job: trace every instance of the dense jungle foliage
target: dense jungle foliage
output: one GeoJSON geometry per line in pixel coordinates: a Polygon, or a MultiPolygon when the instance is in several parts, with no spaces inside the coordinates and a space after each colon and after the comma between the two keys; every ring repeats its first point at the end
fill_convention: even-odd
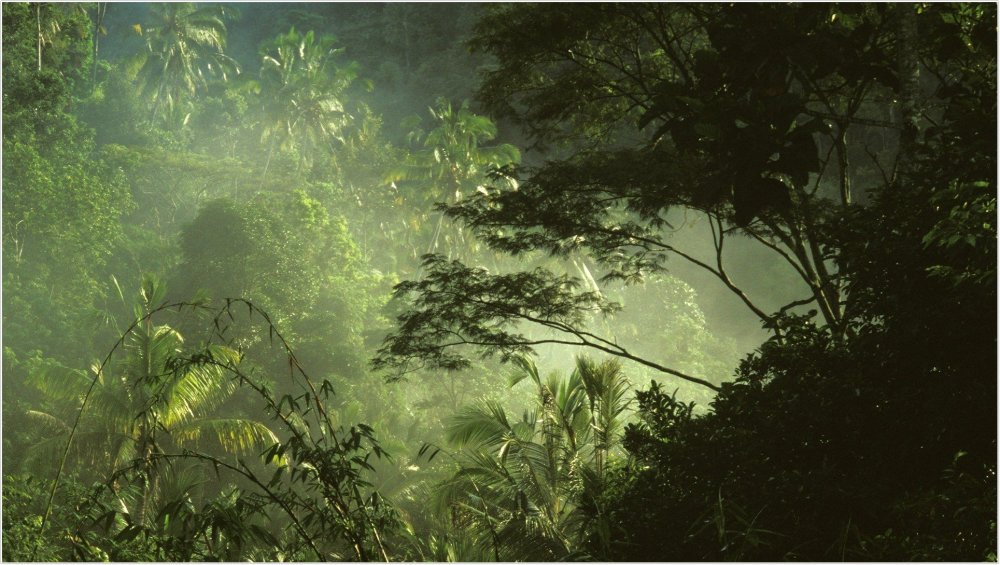
{"type": "Polygon", "coordinates": [[[546,561],[997,560],[996,4],[601,4],[231,4],[3,3],[3,341],[2,558],[17,561],[546,561]]]}

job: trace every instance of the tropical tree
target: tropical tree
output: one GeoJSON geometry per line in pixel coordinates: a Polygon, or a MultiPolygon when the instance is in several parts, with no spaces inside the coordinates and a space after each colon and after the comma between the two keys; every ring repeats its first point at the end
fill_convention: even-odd
{"type": "MultiPolygon", "coordinates": [[[[365,374],[364,335],[369,328],[379,327],[380,290],[378,277],[367,268],[347,228],[347,219],[318,199],[330,196],[318,188],[259,195],[245,204],[219,199],[207,203],[181,233],[182,262],[170,286],[181,296],[189,296],[201,290],[213,298],[244,297],[273,313],[274,319],[295,342],[299,356],[320,375],[335,374],[348,380],[343,386],[352,386],[365,374]]],[[[251,333],[242,345],[249,348],[267,345],[260,335],[251,333]]],[[[273,357],[276,368],[280,368],[285,359],[266,354],[273,357]]],[[[202,333],[205,328],[191,328],[202,333]]]]}
{"type": "Polygon", "coordinates": [[[292,27],[287,33],[279,35],[264,46],[259,81],[262,104],[261,139],[268,147],[263,176],[266,176],[272,158],[276,149],[297,152],[299,168],[310,166],[321,149],[332,151],[335,142],[344,142],[344,130],[352,121],[352,117],[345,107],[346,91],[357,79],[357,65],[353,63],[341,66],[333,60],[343,50],[334,48],[335,40],[331,35],[317,38],[312,30],[302,35],[292,27]]]}
{"type": "Polygon", "coordinates": [[[74,365],[87,357],[101,336],[99,318],[94,307],[102,303],[107,289],[105,271],[124,233],[122,220],[134,206],[123,172],[109,164],[104,153],[95,145],[92,131],[78,119],[79,99],[74,95],[82,90],[90,27],[83,13],[59,5],[3,4],[2,41],[3,63],[2,231],[3,325],[3,386],[4,465],[16,466],[30,440],[31,424],[24,420],[25,411],[41,401],[39,392],[30,383],[27,369],[34,359],[46,357],[74,365]],[[58,21],[60,32],[53,36],[51,46],[43,51],[43,69],[37,70],[37,19],[39,10],[44,21],[58,21]]]}
{"type": "MultiPolygon", "coordinates": [[[[85,42],[78,40],[86,38],[90,21],[83,5],[39,2],[30,7],[33,18],[32,27],[36,37],[35,45],[36,69],[40,73],[46,65],[60,66],[64,61],[85,67],[87,54],[82,48],[85,42]]],[[[74,80],[82,78],[83,68],[69,70],[74,80]]]]}
{"type": "Polygon", "coordinates": [[[153,324],[153,312],[164,300],[165,287],[152,276],[146,276],[142,282],[141,301],[135,308],[136,322],[123,340],[125,358],[121,366],[95,366],[90,374],[50,364],[35,372],[38,385],[55,403],[55,411],[30,411],[29,416],[52,433],[29,453],[29,461],[43,456],[58,461],[58,450],[63,449],[63,466],[67,456],[96,470],[102,478],[107,478],[126,468],[136,469],[140,478],[136,497],[128,505],[132,521],[142,524],[147,518],[161,486],[161,470],[156,465],[156,457],[171,446],[185,447],[213,445],[229,453],[256,453],[278,442],[277,437],[263,424],[248,419],[220,417],[213,415],[235,392],[239,385],[219,367],[238,363],[240,356],[235,350],[215,344],[205,350],[206,359],[199,363],[177,363],[183,359],[183,337],[170,326],[153,324]],[[58,410],[81,403],[77,409],[82,415],[75,424],[69,423],[58,410]]]}
{"type": "Polygon", "coordinates": [[[240,72],[236,61],[224,53],[227,35],[225,20],[229,14],[223,6],[201,6],[191,3],[162,3],[152,5],[151,9],[155,20],[152,26],[136,28],[146,39],[146,51],[140,54],[139,82],[144,94],[152,100],[151,116],[156,117],[163,107],[173,113],[184,96],[195,94],[198,90],[207,87],[209,78],[217,77],[225,82],[231,74],[240,72]]]}
{"type": "Polygon", "coordinates": [[[604,518],[592,509],[603,492],[609,460],[619,453],[624,413],[628,405],[628,384],[617,360],[596,362],[584,357],[577,358],[575,369],[567,379],[554,374],[543,380],[533,362],[525,357],[517,357],[519,371],[511,378],[511,386],[529,378],[537,388],[536,405],[517,419],[512,419],[499,403],[487,401],[466,407],[449,420],[446,438],[460,450],[455,457],[461,469],[441,487],[440,502],[450,509],[454,525],[470,530],[482,552],[499,561],[550,561],[581,556],[580,536],[587,529],[601,529],[593,523],[604,518]]]}
{"type": "Polygon", "coordinates": [[[115,346],[127,349],[125,367],[116,370],[109,360],[94,369],[96,380],[53,368],[38,379],[53,398],[82,380],[87,389],[75,424],[63,426],[53,414],[33,413],[36,422],[68,432],[71,438],[53,442],[63,452],[49,459],[58,461],[59,470],[45,500],[44,510],[27,509],[17,519],[32,526],[18,533],[18,554],[35,551],[44,535],[59,526],[72,539],[66,540],[77,555],[116,560],[307,559],[329,560],[389,558],[382,536],[391,535],[396,522],[393,510],[366,479],[373,470],[372,460],[384,455],[371,427],[359,423],[349,427],[329,409],[334,392],[330,381],[313,382],[268,315],[244,299],[231,299],[215,310],[202,301],[164,304],[162,288],[146,279],[136,320],[115,346]],[[277,396],[260,373],[261,368],[230,347],[236,307],[262,325],[274,344],[286,353],[286,378],[301,387],[298,393],[277,396]],[[260,424],[202,416],[235,388],[242,388],[263,403],[257,407],[284,433],[281,441],[260,424]],[[54,515],[84,472],[73,472],[66,462],[108,465],[118,447],[124,461],[77,506],[74,516],[54,515]],[[151,319],[176,308],[210,315],[212,331],[198,346],[179,349],[180,337],[172,327],[152,325],[151,319]],[[205,476],[208,467],[237,481],[212,500],[205,476]],[[89,408],[118,410],[106,418],[92,413],[89,408]],[[210,448],[212,444],[228,453],[255,457],[230,457],[210,448]],[[284,522],[270,523],[276,513],[288,519],[284,522]]]}
{"type": "MultiPolygon", "coordinates": [[[[884,101],[892,98],[930,112],[919,128],[928,131],[967,75],[952,76],[951,65],[985,50],[990,41],[988,14],[942,5],[925,11],[914,7],[806,5],[793,7],[674,4],[595,4],[567,10],[544,5],[498,6],[479,23],[475,46],[498,57],[500,67],[489,73],[480,91],[489,109],[524,126],[541,143],[558,143],[573,150],[522,175],[519,190],[475,195],[450,207],[448,215],[461,221],[494,250],[519,255],[540,251],[563,257],[585,252],[604,277],[632,282],[679,262],[717,282],[775,335],[780,335],[782,314],[809,309],[841,337],[850,331],[850,296],[835,264],[837,215],[863,203],[866,188],[897,187],[914,156],[909,125],[919,112],[889,112],[884,101]],[[735,235],[744,236],[797,281],[775,306],[748,289],[731,269],[735,235]],[[669,213],[681,210],[706,225],[704,251],[677,244],[669,213]],[[927,34],[905,33],[914,19],[927,34]],[[912,68],[919,70],[920,88],[912,88],[912,68]],[[523,41],[527,30],[542,41],[523,41]]],[[[611,336],[594,336],[557,315],[564,311],[532,302],[535,288],[556,288],[558,273],[539,273],[539,277],[452,277],[461,269],[442,260],[427,265],[440,270],[439,285],[400,286],[401,295],[416,290],[414,317],[406,316],[381,359],[393,365],[417,358],[444,369],[462,364],[443,352],[455,345],[487,341],[494,352],[510,353],[536,344],[510,328],[525,323],[562,331],[566,341],[628,356],[611,336]],[[448,297],[473,297],[480,288],[493,288],[493,315],[483,324],[460,325],[479,304],[448,297]]],[[[604,309],[598,293],[557,293],[559,303],[592,310],[604,309]]],[[[727,374],[697,379],[711,388],[727,374]]],[[[665,366],[663,372],[682,378],[690,377],[665,366]]]]}
{"type": "MultiPolygon", "coordinates": [[[[421,120],[419,116],[412,116],[403,121],[410,130],[408,137],[411,144],[417,144],[421,149],[408,153],[404,163],[390,171],[388,180],[393,183],[408,181],[419,189],[407,192],[411,199],[420,200],[414,204],[426,206],[436,203],[453,204],[475,193],[487,194],[499,189],[517,187],[509,178],[500,177],[501,184],[490,177],[492,171],[516,165],[520,162],[520,152],[511,144],[484,145],[497,136],[497,126],[487,117],[472,113],[466,99],[456,111],[449,100],[439,97],[435,107],[428,108],[433,120],[433,128],[427,131],[419,127],[421,120]]],[[[452,226],[446,239],[449,243],[447,255],[451,258],[458,254],[468,243],[461,226],[452,226]]],[[[433,234],[425,253],[438,252],[439,241],[446,218],[443,211],[439,211],[433,234]]]]}

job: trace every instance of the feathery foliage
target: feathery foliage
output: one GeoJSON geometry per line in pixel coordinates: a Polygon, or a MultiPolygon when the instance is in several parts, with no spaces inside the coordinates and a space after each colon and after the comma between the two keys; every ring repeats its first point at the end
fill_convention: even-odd
{"type": "Polygon", "coordinates": [[[628,406],[628,384],[618,362],[610,360],[599,363],[585,357],[577,357],[576,368],[567,378],[554,374],[543,380],[529,357],[516,356],[517,371],[511,377],[511,387],[528,378],[536,386],[535,406],[517,419],[510,418],[502,406],[494,402],[483,402],[464,407],[448,421],[447,440],[458,450],[455,459],[460,469],[440,487],[438,503],[451,512],[453,526],[474,535],[480,551],[503,561],[550,561],[581,557],[582,532],[602,517],[589,511],[605,489],[604,476],[610,458],[618,456],[624,414],[628,406]]]}
{"type": "Polygon", "coordinates": [[[151,115],[156,118],[162,110],[168,115],[177,111],[184,97],[193,95],[200,90],[206,88],[212,77],[226,82],[230,75],[240,72],[237,63],[225,53],[227,34],[225,19],[229,14],[223,6],[198,6],[192,3],[159,3],[152,6],[155,23],[140,30],[146,41],[147,50],[143,53],[138,75],[142,91],[151,101],[151,115]]]}

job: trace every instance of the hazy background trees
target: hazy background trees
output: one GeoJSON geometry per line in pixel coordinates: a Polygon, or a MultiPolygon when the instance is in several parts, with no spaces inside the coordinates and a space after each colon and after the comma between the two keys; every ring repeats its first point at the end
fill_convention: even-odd
{"type": "Polygon", "coordinates": [[[3,374],[4,558],[20,560],[557,560],[996,559],[996,12],[990,5],[450,4],[40,4],[3,6],[3,374]]]}

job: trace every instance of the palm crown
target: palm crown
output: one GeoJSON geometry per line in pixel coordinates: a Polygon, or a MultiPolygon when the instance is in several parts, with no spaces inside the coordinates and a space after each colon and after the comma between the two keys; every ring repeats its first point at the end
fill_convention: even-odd
{"type": "Polygon", "coordinates": [[[332,151],[334,142],[343,142],[343,130],[350,124],[352,117],[345,108],[345,92],[357,78],[356,64],[341,66],[335,65],[334,58],[342,50],[334,48],[335,40],[329,36],[316,37],[312,30],[302,35],[292,27],[288,33],[280,35],[264,47],[260,77],[262,104],[261,140],[269,144],[268,164],[275,149],[298,150],[300,167],[311,165],[318,150],[326,148],[332,151]]]}
{"type": "Polygon", "coordinates": [[[580,357],[568,379],[555,374],[544,380],[528,358],[516,358],[521,370],[512,379],[512,385],[529,378],[537,387],[536,408],[513,420],[497,402],[484,402],[465,408],[449,421],[448,440],[463,450],[456,456],[461,469],[445,483],[439,502],[452,508],[455,522],[470,529],[485,557],[500,560],[551,561],[571,557],[580,550],[573,541],[589,522],[603,517],[582,507],[580,500],[596,508],[604,485],[609,456],[622,430],[622,416],[627,407],[628,384],[617,361],[599,363],[580,357]]]}
{"type": "MultiPolygon", "coordinates": [[[[446,99],[438,98],[436,106],[429,109],[434,127],[427,132],[420,127],[421,119],[417,116],[408,117],[402,124],[410,130],[409,140],[422,148],[409,154],[404,162],[390,171],[386,179],[392,183],[406,181],[419,185],[420,205],[439,202],[452,204],[476,192],[487,194],[492,190],[516,188],[516,182],[510,177],[504,177],[498,181],[490,177],[493,171],[519,164],[520,152],[511,144],[485,145],[497,136],[497,126],[487,117],[478,115],[470,110],[468,101],[464,101],[457,109],[446,99]]],[[[445,236],[449,257],[462,256],[472,244],[460,226],[453,226],[445,236]]],[[[440,212],[426,253],[436,252],[445,224],[445,215],[440,212]]]]}
{"type": "MultiPolygon", "coordinates": [[[[264,424],[244,419],[212,417],[218,408],[233,395],[238,385],[223,368],[240,362],[239,352],[224,346],[210,345],[202,362],[177,362],[182,356],[183,337],[168,325],[154,325],[152,318],[165,293],[164,287],[150,276],[143,281],[140,304],[135,309],[137,323],[124,339],[125,359],[120,369],[94,367],[91,377],[82,372],[50,367],[36,374],[41,388],[60,406],[61,401],[78,402],[91,383],[90,378],[96,379],[77,430],[70,452],[76,461],[111,475],[125,467],[134,467],[144,478],[137,513],[142,517],[158,486],[153,456],[177,447],[205,447],[212,445],[228,453],[259,453],[279,440],[264,424]]],[[[37,456],[64,446],[71,427],[54,413],[32,411],[31,416],[55,432],[50,439],[37,445],[33,455],[37,456]]]]}
{"type": "Polygon", "coordinates": [[[162,107],[172,112],[184,95],[193,95],[200,89],[207,86],[209,78],[217,77],[225,82],[230,74],[239,72],[239,68],[235,61],[224,53],[226,42],[225,10],[219,6],[198,7],[191,3],[162,3],[151,7],[158,24],[145,29],[139,28],[146,38],[147,49],[143,54],[139,77],[143,92],[152,99],[152,115],[156,116],[162,107]]]}

